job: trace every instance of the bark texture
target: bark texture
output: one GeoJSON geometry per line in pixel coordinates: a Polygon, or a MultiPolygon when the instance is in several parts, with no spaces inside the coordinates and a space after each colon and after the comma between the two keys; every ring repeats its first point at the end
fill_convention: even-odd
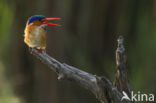
{"type": "Polygon", "coordinates": [[[58,74],[58,80],[67,80],[78,83],[80,85],[85,88],[89,90],[103,103],[132,103],[131,101],[125,100],[121,101],[122,96],[123,96],[122,92],[125,91],[130,97],[130,87],[128,74],[128,70],[126,66],[126,60],[125,49],[123,43],[123,38],[124,37],[120,36],[117,41],[118,41],[118,46],[116,52],[116,59],[117,69],[116,78],[114,82],[114,84],[107,78],[104,76],[102,77],[91,74],[75,67],[69,65],[65,63],[61,63],[55,59],[44,52],[37,53],[37,49],[33,48],[32,50],[34,55],[38,58],[50,68],[58,74]]]}

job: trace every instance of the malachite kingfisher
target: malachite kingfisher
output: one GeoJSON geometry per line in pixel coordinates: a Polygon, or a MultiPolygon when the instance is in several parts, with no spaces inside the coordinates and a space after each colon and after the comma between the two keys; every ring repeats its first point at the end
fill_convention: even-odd
{"type": "MultiPolygon", "coordinates": [[[[36,16],[31,16],[27,21],[26,26],[24,32],[25,33],[24,36],[24,41],[30,48],[34,48],[38,49],[38,54],[41,50],[45,51],[46,47],[46,32],[45,28],[47,25],[54,26],[61,26],[58,24],[48,23],[45,21],[56,20],[60,20],[60,18],[46,18],[45,16],[39,15],[34,15],[36,16]]],[[[33,52],[34,51],[31,51],[31,55],[33,52]]]]}

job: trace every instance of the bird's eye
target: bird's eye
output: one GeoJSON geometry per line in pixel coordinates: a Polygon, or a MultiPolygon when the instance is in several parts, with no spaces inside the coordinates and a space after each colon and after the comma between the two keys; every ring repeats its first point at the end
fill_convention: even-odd
{"type": "Polygon", "coordinates": [[[40,17],[39,21],[43,20],[41,19],[40,17]]]}

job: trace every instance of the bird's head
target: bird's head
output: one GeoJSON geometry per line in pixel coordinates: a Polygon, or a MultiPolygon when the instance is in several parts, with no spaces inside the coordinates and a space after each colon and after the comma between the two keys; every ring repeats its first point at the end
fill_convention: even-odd
{"type": "Polygon", "coordinates": [[[60,20],[60,18],[46,18],[45,16],[39,15],[34,15],[36,16],[32,16],[28,19],[27,24],[28,25],[33,23],[36,22],[40,23],[40,25],[44,24],[44,25],[57,26],[61,26],[58,24],[48,23],[45,21],[56,20],[60,20]]]}

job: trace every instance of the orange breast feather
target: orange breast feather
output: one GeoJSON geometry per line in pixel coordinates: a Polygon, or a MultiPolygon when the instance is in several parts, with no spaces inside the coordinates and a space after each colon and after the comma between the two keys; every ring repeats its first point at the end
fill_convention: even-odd
{"type": "Polygon", "coordinates": [[[41,26],[34,23],[32,24],[27,25],[25,31],[25,36],[24,34],[25,38],[24,41],[29,47],[33,48],[37,47],[35,48],[41,49],[45,49],[46,47],[46,33],[43,27],[41,27],[41,26]]]}

